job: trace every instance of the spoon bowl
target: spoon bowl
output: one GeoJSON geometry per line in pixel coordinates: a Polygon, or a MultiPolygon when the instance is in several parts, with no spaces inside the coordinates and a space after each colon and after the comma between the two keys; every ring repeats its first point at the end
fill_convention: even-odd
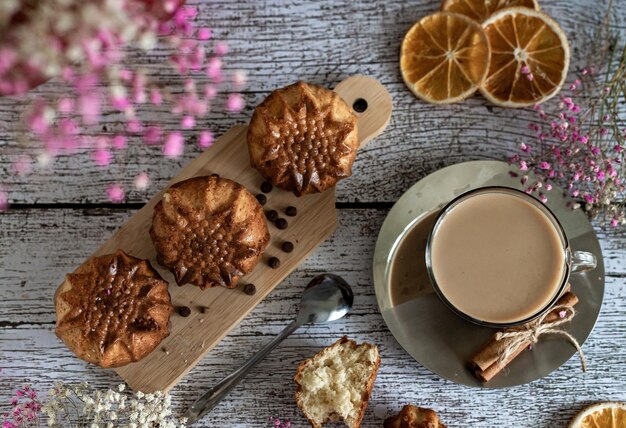
{"type": "Polygon", "coordinates": [[[317,276],[310,281],[303,294],[297,318],[302,324],[311,323],[322,323],[334,321],[340,319],[350,311],[353,305],[354,297],[352,290],[348,283],[342,278],[336,275],[326,273],[317,276]]]}

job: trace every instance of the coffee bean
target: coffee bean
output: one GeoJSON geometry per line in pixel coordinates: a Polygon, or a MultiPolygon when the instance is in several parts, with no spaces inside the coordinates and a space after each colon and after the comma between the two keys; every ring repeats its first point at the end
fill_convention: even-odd
{"type": "Polygon", "coordinates": [[[182,317],[186,317],[190,316],[191,312],[191,309],[188,307],[186,306],[182,306],[178,308],[178,312],[182,317]]]}
{"type": "Polygon", "coordinates": [[[265,205],[267,202],[267,197],[263,194],[258,194],[257,193],[256,198],[261,205],[265,205]]]}
{"type": "Polygon", "coordinates": [[[200,313],[205,314],[207,312],[208,308],[204,306],[199,306],[198,309],[200,313]]]}
{"type": "Polygon", "coordinates": [[[297,208],[293,206],[288,206],[285,210],[285,214],[288,216],[293,217],[297,215],[297,208]]]}
{"type": "Polygon", "coordinates": [[[286,241],[282,243],[281,248],[284,252],[289,253],[293,251],[294,249],[295,248],[293,243],[289,241],[286,241]]]}
{"type": "Polygon", "coordinates": [[[273,185],[269,182],[266,181],[261,184],[260,188],[263,193],[268,193],[272,191],[273,187],[273,185]]]}
{"type": "Polygon", "coordinates": [[[245,285],[243,290],[245,294],[250,295],[254,295],[256,292],[256,286],[253,284],[250,283],[245,285]]]}
{"type": "Polygon", "coordinates": [[[270,210],[265,212],[265,214],[268,220],[273,221],[277,219],[278,217],[278,212],[275,210],[270,210]]]}
{"type": "Polygon", "coordinates": [[[278,268],[280,265],[280,260],[276,257],[271,257],[268,262],[269,266],[274,269],[278,268]]]}
{"type": "Polygon", "coordinates": [[[277,228],[283,230],[287,228],[288,227],[288,223],[286,219],[282,218],[278,218],[277,220],[276,218],[275,224],[277,228]]]}

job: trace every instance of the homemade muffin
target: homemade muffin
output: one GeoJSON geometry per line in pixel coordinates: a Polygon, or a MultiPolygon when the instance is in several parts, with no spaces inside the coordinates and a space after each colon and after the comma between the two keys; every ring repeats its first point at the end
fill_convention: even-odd
{"type": "Polygon", "coordinates": [[[298,368],[295,380],[297,385],[296,398],[297,404],[314,428],[319,428],[327,422],[336,422],[341,421],[350,428],[358,428],[361,424],[380,364],[380,358],[377,346],[366,343],[360,345],[344,336],[338,341],[311,358],[302,362],[298,368]]]}
{"type": "Polygon", "coordinates": [[[233,289],[241,277],[255,267],[268,243],[270,237],[262,208],[256,198],[241,185],[233,181],[215,176],[193,178],[174,184],[167,190],[162,199],[155,207],[150,235],[157,251],[157,261],[172,272],[178,285],[190,283],[204,289],[208,287],[222,286],[233,289]]]}
{"type": "Polygon", "coordinates": [[[293,191],[297,195],[321,192],[335,185],[337,181],[351,175],[351,168],[359,145],[356,118],[350,107],[334,91],[302,82],[298,82],[273,92],[255,109],[248,130],[247,138],[251,163],[264,177],[278,187],[293,191]]]}
{"type": "Polygon", "coordinates": [[[433,410],[406,404],[398,415],[388,418],[384,422],[384,428],[447,428],[439,419],[437,413],[433,410]]]}
{"type": "Polygon", "coordinates": [[[55,301],[57,321],[56,334],[79,358],[102,367],[118,367],[141,359],[153,350],[169,333],[169,319],[173,310],[168,289],[168,283],[153,269],[148,261],[129,256],[120,249],[116,253],[92,258],[68,275],[55,294],[55,301]]]}

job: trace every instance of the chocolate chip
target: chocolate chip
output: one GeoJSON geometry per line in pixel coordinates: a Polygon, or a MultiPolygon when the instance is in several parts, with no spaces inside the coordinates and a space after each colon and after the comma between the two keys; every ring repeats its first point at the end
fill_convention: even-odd
{"type": "Polygon", "coordinates": [[[210,175],[211,176],[209,177],[220,178],[220,175],[216,173],[214,173],[210,175]]]}
{"type": "Polygon", "coordinates": [[[272,191],[273,187],[273,185],[269,182],[266,181],[261,184],[260,188],[263,193],[268,193],[272,191]]]}
{"type": "Polygon", "coordinates": [[[263,194],[258,194],[257,193],[256,198],[261,205],[265,205],[267,202],[267,197],[263,194]]]}
{"type": "Polygon", "coordinates": [[[275,210],[270,210],[265,212],[265,214],[268,220],[273,221],[277,219],[278,217],[278,212],[275,210]]]}
{"type": "Polygon", "coordinates": [[[271,257],[268,262],[269,266],[274,269],[278,268],[280,265],[280,260],[276,257],[271,257]]]}
{"type": "Polygon", "coordinates": [[[294,249],[295,248],[293,243],[289,241],[286,241],[282,243],[281,248],[284,252],[289,253],[293,251],[294,249]]]}
{"type": "Polygon", "coordinates": [[[285,210],[285,214],[288,216],[293,217],[297,215],[297,208],[293,206],[288,206],[285,210]]]}
{"type": "Polygon", "coordinates": [[[249,283],[245,285],[243,290],[245,294],[250,295],[254,295],[256,292],[256,286],[253,284],[249,283]]]}
{"type": "Polygon", "coordinates": [[[275,224],[277,228],[283,230],[287,228],[288,227],[288,223],[286,219],[282,218],[278,218],[277,220],[276,218],[275,224]]]}
{"type": "Polygon", "coordinates": [[[189,307],[185,306],[182,306],[178,308],[178,313],[183,317],[187,317],[191,315],[191,310],[189,307]]]}
{"type": "Polygon", "coordinates": [[[354,101],[353,106],[354,111],[361,113],[367,110],[368,106],[368,104],[366,100],[362,98],[359,98],[354,101]]]}

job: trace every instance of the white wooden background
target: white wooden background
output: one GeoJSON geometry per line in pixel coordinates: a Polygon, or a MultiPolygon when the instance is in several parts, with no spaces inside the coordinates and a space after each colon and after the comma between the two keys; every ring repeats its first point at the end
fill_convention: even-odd
{"type": "MultiPolygon", "coordinates": [[[[507,390],[470,389],[442,379],[426,370],[405,353],[389,332],[378,311],[371,278],[371,263],[376,235],[392,203],[415,181],[445,165],[476,159],[503,159],[529,132],[526,127],[531,110],[506,110],[490,106],[478,96],[459,104],[440,108],[417,101],[403,85],[398,69],[399,43],[412,22],[438,9],[438,0],[339,1],[275,0],[197,0],[202,20],[231,45],[226,67],[247,70],[250,80],[245,111],[235,116],[215,111],[205,122],[219,134],[235,124],[245,122],[254,107],[271,90],[301,79],[332,87],[347,76],[358,73],[372,75],[384,83],[393,96],[395,110],[387,131],[358,154],[353,176],[338,187],[338,227],[334,236],[317,250],[172,391],[177,412],[182,410],[209,386],[217,382],[288,323],[303,286],[317,273],[328,271],[342,275],[353,285],[356,295],[354,312],[338,323],[302,328],[263,362],[235,391],[198,426],[263,427],[270,415],[288,418],[297,426],[306,426],[293,401],[293,377],[297,364],[342,335],[379,344],[383,361],[363,424],[364,428],[381,426],[384,415],[408,403],[435,408],[450,427],[562,427],[583,406],[601,400],[626,400],[626,232],[597,230],[604,253],[607,275],[605,300],[597,326],[583,347],[591,369],[581,375],[577,356],[545,379],[507,390]]],[[[120,164],[107,170],[93,166],[87,153],[57,160],[53,171],[39,171],[24,179],[7,175],[11,160],[24,150],[17,145],[15,128],[21,109],[14,99],[0,99],[0,182],[10,184],[12,209],[0,217],[0,402],[7,403],[14,387],[29,381],[46,390],[55,380],[86,381],[102,387],[118,384],[115,373],[86,365],[71,354],[54,335],[53,292],[66,273],[73,270],[200,150],[190,143],[182,160],[167,160],[148,147],[135,143],[120,164]],[[103,188],[118,179],[131,189],[133,177],[146,168],[154,181],[148,192],[131,191],[126,204],[108,204],[103,188]]],[[[582,66],[590,48],[593,30],[603,16],[607,0],[544,0],[540,5],[563,25],[573,46],[573,69],[582,66]]],[[[626,37],[626,0],[616,0],[613,29],[626,37]]],[[[37,90],[51,95],[59,90],[52,81],[37,90]]],[[[154,58],[139,56],[137,60],[153,68],[154,58]]],[[[120,127],[112,117],[106,125],[109,132],[120,127]]],[[[177,123],[169,120],[168,129],[177,129],[177,123]]]]}

